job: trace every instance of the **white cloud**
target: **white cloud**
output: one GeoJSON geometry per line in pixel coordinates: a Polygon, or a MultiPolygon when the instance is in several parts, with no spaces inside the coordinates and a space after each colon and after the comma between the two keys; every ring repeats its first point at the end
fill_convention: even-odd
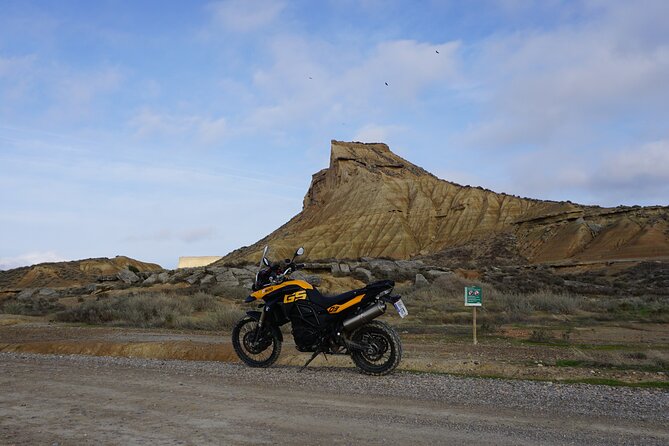
{"type": "Polygon", "coordinates": [[[213,118],[193,115],[180,115],[161,114],[148,109],[143,109],[134,116],[130,122],[131,127],[133,127],[137,136],[145,138],[156,136],[179,136],[195,138],[200,142],[204,144],[210,144],[218,142],[225,137],[228,129],[227,122],[224,117],[213,118]]]}
{"type": "Polygon", "coordinates": [[[535,198],[546,198],[562,200],[574,199],[576,194],[588,200],[586,204],[598,204],[606,206],[615,206],[621,204],[658,204],[669,205],[669,140],[661,140],[609,152],[603,157],[592,156],[586,152],[566,155],[544,150],[527,154],[513,163],[511,184],[507,187],[510,192],[525,195],[520,191],[532,191],[531,196],[535,198]]]}
{"type": "Polygon", "coordinates": [[[402,130],[402,126],[368,124],[357,130],[352,139],[355,141],[366,142],[381,142],[388,141],[390,135],[402,130]]]}
{"type": "Polygon", "coordinates": [[[5,270],[41,263],[66,261],[63,257],[52,251],[47,251],[43,252],[30,252],[13,257],[0,257],[0,270],[5,270]]]}
{"type": "Polygon", "coordinates": [[[4,57],[0,56],[0,78],[6,78],[18,76],[22,76],[29,69],[33,66],[36,59],[35,55],[29,55],[25,56],[20,56],[4,57]]]}
{"type": "Polygon", "coordinates": [[[457,54],[460,45],[457,41],[437,45],[409,40],[399,40],[380,43],[374,50],[371,56],[360,61],[358,65],[352,67],[344,73],[343,87],[350,88],[351,93],[357,97],[361,94],[364,100],[369,100],[369,92],[377,92],[381,90],[392,97],[404,101],[414,101],[421,90],[437,83],[441,83],[446,87],[454,87],[460,80],[458,72],[457,54]]]}
{"type": "Polygon", "coordinates": [[[662,113],[662,119],[668,118],[666,105],[669,101],[669,39],[656,37],[653,42],[642,45],[634,44],[643,33],[653,35],[648,29],[659,29],[666,26],[657,24],[657,11],[653,8],[640,8],[636,5],[622,6],[618,3],[614,5],[600,4],[604,11],[578,25],[569,25],[543,31],[520,31],[514,34],[493,36],[481,45],[475,45],[468,75],[478,83],[475,100],[481,105],[484,118],[463,133],[461,140],[471,146],[497,147],[507,144],[544,144],[567,137],[592,135],[598,125],[612,126],[614,121],[628,115],[662,113]],[[633,19],[626,23],[620,17],[627,9],[633,19]]]}
{"type": "Polygon", "coordinates": [[[177,241],[185,243],[193,243],[212,239],[216,234],[216,228],[209,226],[204,227],[198,227],[179,230],[175,230],[163,228],[150,233],[139,235],[134,234],[124,238],[123,241],[128,242],[170,242],[177,241]]]}
{"type": "Polygon", "coordinates": [[[669,140],[660,140],[643,145],[639,147],[617,152],[610,157],[604,160],[602,174],[598,176],[597,181],[608,184],[614,184],[622,186],[657,185],[669,186],[669,140]]]}
{"type": "Polygon", "coordinates": [[[14,105],[21,103],[25,97],[31,90],[31,85],[35,76],[35,65],[37,58],[34,54],[24,56],[4,57],[0,56],[0,113],[5,108],[10,115],[15,113],[14,105]]]}
{"type": "Polygon", "coordinates": [[[111,92],[118,88],[122,81],[123,77],[119,69],[115,68],[105,68],[98,71],[86,73],[70,73],[62,74],[57,81],[57,94],[60,103],[59,106],[65,103],[77,106],[86,106],[99,95],[111,92]]]}
{"type": "Polygon", "coordinates": [[[283,2],[276,0],[228,0],[210,3],[207,8],[212,12],[215,23],[223,26],[226,30],[240,32],[250,32],[268,26],[278,19],[285,6],[283,2]]]}
{"type": "Polygon", "coordinates": [[[7,115],[12,118],[25,108],[36,107],[40,113],[34,112],[31,119],[46,117],[50,121],[57,121],[66,118],[86,118],[95,110],[95,102],[106,95],[115,92],[122,86],[124,75],[121,69],[116,67],[102,67],[85,71],[55,63],[50,63],[42,57],[30,55],[5,59],[0,55],[0,113],[4,107],[7,115]]]}
{"type": "Polygon", "coordinates": [[[382,42],[366,52],[358,48],[337,46],[321,41],[293,36],[275,38],[270,47],[273,62],[271,66],[256,71],[253,79],[260,105],[251,112],[245,123],[246,127],[252,129],[284,128],[288,125],[314,123],[314,118],[319,119],[318,124],[356,120],[363,117],[376,119],[383,114],[384,110],[415,105],[422,95],[431,88],[445,89],[454,88],[461,83],[458,66],[458,42],[435,44],[405,40],[382,42]]]}

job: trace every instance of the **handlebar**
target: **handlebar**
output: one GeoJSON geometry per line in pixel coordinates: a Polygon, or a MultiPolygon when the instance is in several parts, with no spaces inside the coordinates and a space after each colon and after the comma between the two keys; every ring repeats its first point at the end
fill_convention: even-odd
{"type": "Polygon", "coordinates": [[[288,265],[284,271],[283,275],[287,275],[299,269],[303,269],[306,265],[303,263],[292,263],[288,265]]]}

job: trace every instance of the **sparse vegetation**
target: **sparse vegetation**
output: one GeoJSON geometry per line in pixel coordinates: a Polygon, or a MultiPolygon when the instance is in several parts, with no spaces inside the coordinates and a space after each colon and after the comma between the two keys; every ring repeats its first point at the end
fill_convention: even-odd
{"type": "MultiPolygon", "coordinates": [[[[489,328],[497,327],[501,324],[515,322],[525,322],[542,313],[549,313],[553,315],[574,315],[588,306],[585,298],[581,296],[543,290],[525,294],[501,292],[487,283],[475,283],[483,288],[484,304],[481,310],[481,323],[485,325],[484,331],[490,333],[496,331],[489,328]]],[[[433,323],[462,323],[470,320],[469,312],[463,305],[463,291],[465,286],[472,284],[456,276],[439,277],[430,286],[416,287],[409,285],[398,287],[398,291],[414,311],[409,313],[420,317],[422,321],[427,321],[433,323]]]]}
{"type": "Polygon", "coordinates": [[[243,315],[242,311],[214,296],[204,293],[197,293],[192,296],[158,293],[142,293],[114,298],[87,302],[56,314],[56,320],[64,322],[77,322],[91,324],[107,324],[140,327],[157,327],[214,330],[229,329],[243,315]]]}
{"type": "Polygon", "coordinates": [[[210,293],[224,298],[236,302],[241,302],[252,292],[248,289],[240,286],[236,287],[232,287],[219,284],[217,284],[210,289],[210,293]]]}
{"type": "Polygon", "coordinates": [[[0,313],[19,315],[36,316],[43,316],[58,311],[63,310],[65,307],[53,299],[49,299],[42,297],[36,297],[34,298],[20,301],[13,299],[4,302],[0,308],[0,313]]]}
{"type": "Polygon", "coordinates": [[[539,328],[532,331],[532,332],[528,339],[531,342],[540,343],[544,343],[549,342],[553,340],[551,333],[547,330],[543,328],[539,328]]]}
{"type": "Polygon", "coordinates": [[[132,265],[128,265],[127,268],[130,271],[136,274],[140,273],[140,271],[136,266],[132,265]]]}

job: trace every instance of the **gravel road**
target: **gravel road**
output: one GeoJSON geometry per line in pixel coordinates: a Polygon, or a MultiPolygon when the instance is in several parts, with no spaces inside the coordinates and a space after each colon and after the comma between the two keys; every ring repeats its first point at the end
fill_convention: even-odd
{"type": "Polygon", "coordinates": [[[447,375],[400,372],[387,377],[368,377],[351,368],[310,368],[300,373],[297,367],[279,366],[268,369],[253,369],[234,363],[0,353],[0,444],[34,445],[125,444],[173,445],[228,444],[515,444],[571,444],[604,445],[624,444],[669,445],[669,391],[455,377],[447,375]]]}

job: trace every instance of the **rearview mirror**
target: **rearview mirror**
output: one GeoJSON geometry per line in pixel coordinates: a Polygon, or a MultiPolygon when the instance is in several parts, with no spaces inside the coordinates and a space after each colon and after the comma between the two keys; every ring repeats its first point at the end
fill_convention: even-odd
{"type": "Polygon", "coordinates": [[[270,266],[270,263],[268,259],[264,257],[263,256],[262,261],[266,266],[270,266]]]}
{"type": "Polygon", "coordinates": [[[298,256],[300,256],[304,254],[304,249],[305,248],[302,247],[298,248],[295,255],[298,256]]]}

